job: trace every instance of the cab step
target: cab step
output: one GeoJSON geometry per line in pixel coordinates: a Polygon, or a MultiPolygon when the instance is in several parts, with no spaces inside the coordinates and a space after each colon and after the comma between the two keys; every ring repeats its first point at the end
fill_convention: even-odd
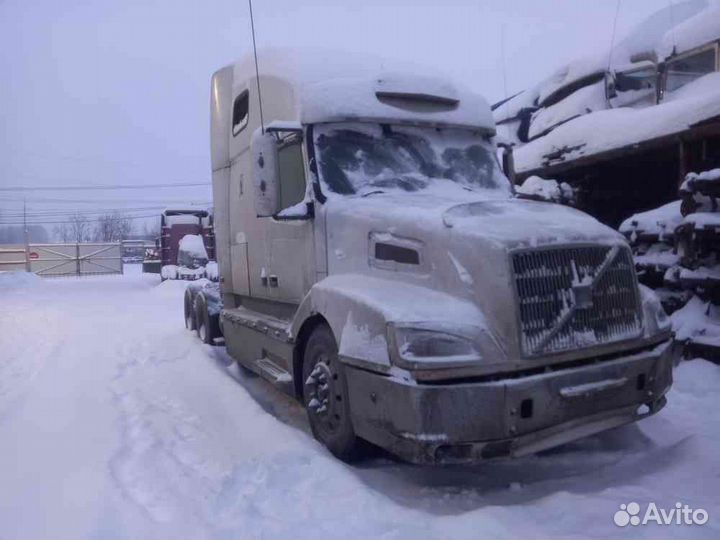
{"type": "Polygon", "coordinates": [[[258,372],[262,377],[274,385],[281,388],[284,391],[291,391],[293,387],[293,380],[291,374],[267,357],[263,357],[255,361],[258,372]]]}

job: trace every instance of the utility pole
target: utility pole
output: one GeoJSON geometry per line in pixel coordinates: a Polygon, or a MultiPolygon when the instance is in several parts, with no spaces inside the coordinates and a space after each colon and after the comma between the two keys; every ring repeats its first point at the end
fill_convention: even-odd
{"type": "Polygon", "coordinates": [[[26,271],[29,272],[31,271],[30,263],[29,250],[29,232],[27,223],[26,206],[26,197],[23,200],[23,226],[24,232],[25,254],[25,263],[26,271]]]}

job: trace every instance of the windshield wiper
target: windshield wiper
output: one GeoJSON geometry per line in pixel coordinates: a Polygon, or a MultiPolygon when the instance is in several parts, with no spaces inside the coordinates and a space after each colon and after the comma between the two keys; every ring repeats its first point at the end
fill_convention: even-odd
{"type": "Polygon", "coordinates": [[[368,192],[361,195],[362,198],[366,197],[370,195],[377,194],[381,194],[386,192],[382,190],[374,190],[369,192],[368,192]]]}

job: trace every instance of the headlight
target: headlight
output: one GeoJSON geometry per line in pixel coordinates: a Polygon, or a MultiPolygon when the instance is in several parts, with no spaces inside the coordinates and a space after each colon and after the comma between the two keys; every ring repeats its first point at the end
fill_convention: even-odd
{"type": "Polygon", "coordinates": [[[651,334],[668,330],[671,326],[671,322],[654,291],[644,285],[640,284],[641,295],[645,318],[649,323],[649,329],[651,334]]]}
{"type": "Polygon", "coordinates": [[[432,327],[426,323],[409,323],[405,325],[390,323],[388,327],[388,339],[394,363],[401,367],[415,370],[460,367],[474,364],[483,359],[471,329],[463,329],[456,331],[450,328],[442,328],[432,327]]]}

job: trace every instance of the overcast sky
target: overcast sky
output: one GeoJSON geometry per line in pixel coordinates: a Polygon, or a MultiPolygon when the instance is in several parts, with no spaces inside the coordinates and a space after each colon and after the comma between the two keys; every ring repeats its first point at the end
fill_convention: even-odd
{"type": "MultiPolygon", "coordinates": [[[[131,184],[209,181],[209,80],[213,71],[247,52],[252,45],[246,0],[0,0],[0,130],[0,186],[131,184]]],[[[363,51],[438,68],[480,92],[492,102],[531,85],[568,60],[588,52],[608,49],[611,38],[617,0],[476,0],[472,1],[332,0],[254,0],[254,11],[258,46],[316,46],[363,51]],[[505,36],[505,71],[501,51],[503,32],[505,36]]],[[[56,201],[39,202],[39,198],[93,199],[99,209],[123,204],[130,208],[155,204],[210,200],[208,188],[178,190],[39,192],[27,194],[31,211],[61,207],[56,201]]],[[[620,5],[616,40],[649,14],[668,5],[665,0],[623,0],[620,5]]],[[[21,206],[22,193],[0,192],[0,210],[7,216],[21,206]]],[[[89,204],[77,202],[62,208],[89,208],[89,204]]]]}

